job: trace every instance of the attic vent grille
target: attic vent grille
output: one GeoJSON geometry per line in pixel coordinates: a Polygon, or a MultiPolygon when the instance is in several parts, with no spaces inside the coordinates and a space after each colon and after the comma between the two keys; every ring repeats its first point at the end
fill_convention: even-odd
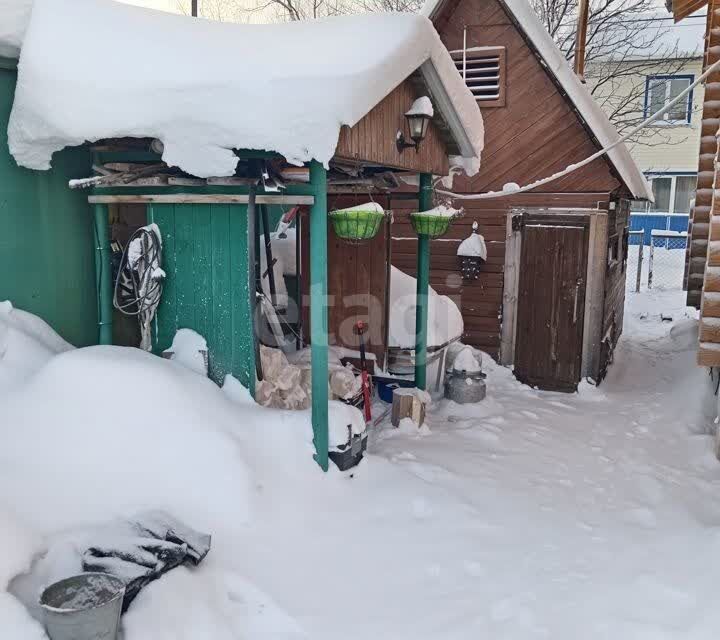
{"type": "Polygon", "coordinates": [[[465,81],[466,85],[482,107],[505,106],[505,47],[476,47],[463,50],[452,51],[451,55],[458,71],[465,81]]]}

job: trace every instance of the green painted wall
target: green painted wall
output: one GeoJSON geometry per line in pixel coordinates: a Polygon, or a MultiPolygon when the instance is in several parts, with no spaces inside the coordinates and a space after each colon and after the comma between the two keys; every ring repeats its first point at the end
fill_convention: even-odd
{"type": "Polygon", "coordinates": [[[0,187],[0,300],[9,299],[15,306],[40,316],[68,341],[79,346],[97,343],[97,301],[94,268],[94,243],[92,229],[92,212],[87,202],[87,192],[73,192],[67,186],[68,179],[90,176],[91,155],[83,150],[71,150],[56,154],[53,159],[53,170],[39,172],[19,168],[9,153],[6,136],[8,120],[12,106],[17,73],[8,62],[0,59],[0,187]]]}
{"type": "Polygon", "coordinates": [[[169,347],[177,330],[181,328],[192,328],[206,338],[210,355],[209,365],[211,378],[220,384],[227,373],[231,373],[250,389],[255,385],[255,356],[250,301],[247,205],[237,204],[153,204],[148,206],[148,220],[159,225],[163,241],[163,267],[167,276],[160,306],[158,310],[154,349],[157,354],[169,347]]]}

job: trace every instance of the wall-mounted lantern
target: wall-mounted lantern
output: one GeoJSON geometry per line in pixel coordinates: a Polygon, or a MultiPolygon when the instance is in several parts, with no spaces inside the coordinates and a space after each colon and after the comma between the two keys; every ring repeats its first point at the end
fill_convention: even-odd
{"type": "Polygon", "coordinates": [[[405,138],[405,134],[401,131],[397,131],[396,141],[397,149],[401,153],[407,148],[414,148],[417,152],[422,141],[426,136],[429,124],[434,114],[432,104],[430,100],[427,96],[423,96],[415,101],[410,109],[404,114],[406,119],[410,138],[413,142],[408,142],[405,138]]]}

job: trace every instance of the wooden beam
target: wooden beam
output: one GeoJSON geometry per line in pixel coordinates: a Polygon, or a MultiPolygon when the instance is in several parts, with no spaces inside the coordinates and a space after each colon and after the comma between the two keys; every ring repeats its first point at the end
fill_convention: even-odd
{"type": "MultiPolygon", "coordinates": [[[[138,194],[136,195],[92,195],[88,197],[88,203],[93,204],[149,203],[196,203],[200,204],[229,203],[248,204],[249,196],[245,194],[138,194]]],[[[296,205],[312,205],[315,201],[314,196],[304,195],[257,195],[256,200],[257,204],[296,205]]]]}
{"type": "Polygon", "coordinates": [[[578,11],[578,20],[576,32],[575,52],[574,61],[574,69],[576,74],[584,81],[585,54],[589,13],[589,0],[580,0],[578,11]]]}

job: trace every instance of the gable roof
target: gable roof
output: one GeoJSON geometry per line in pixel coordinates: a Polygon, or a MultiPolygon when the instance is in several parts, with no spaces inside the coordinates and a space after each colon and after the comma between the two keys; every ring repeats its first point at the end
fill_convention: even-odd
{"type": "Polygon", "coordinates": [[[409,76],[419,75],[450,135],[449,153],[459,153],[470,176],[478,170],[483,143],[482,114],[429,19],[413,14],[382,14],[350,16],[313,21],[263,25],[229,24],[170,14],[104,0],[35,0],[21,50],[16,94],[8,130],[9,147],[18,164],[35,169],[48,169],[54,151],[104,138],[155,137],[164,143],[163,160],[199,177],[233,175],[237,164],[234,148],[276,151],[295,164],[314,159],[327,164],[334,154],[342,125],[353,126],[409,76]],[[103,51],[101,56],[89,56],[88,51],[103,51]]]}
{"type": "MultiPolygon", "coordinates": [[[[608,146],[620,138],[617,131],[585,86],[576,75],[563,55],[526,0],[498,0],[507,10],[509,16],[534,49],[547,70],[556,80],[561,89],[575,107],[582,121],[603,148],[608,146]]],[[[635,198],[653,200],[652,191],[643,174],[630,154],[625,144],[619,144],[606,155],[626,186],[635,198]]],[[[420,13],[435,21],[451,0],[427,0],[420,13]]]]}

